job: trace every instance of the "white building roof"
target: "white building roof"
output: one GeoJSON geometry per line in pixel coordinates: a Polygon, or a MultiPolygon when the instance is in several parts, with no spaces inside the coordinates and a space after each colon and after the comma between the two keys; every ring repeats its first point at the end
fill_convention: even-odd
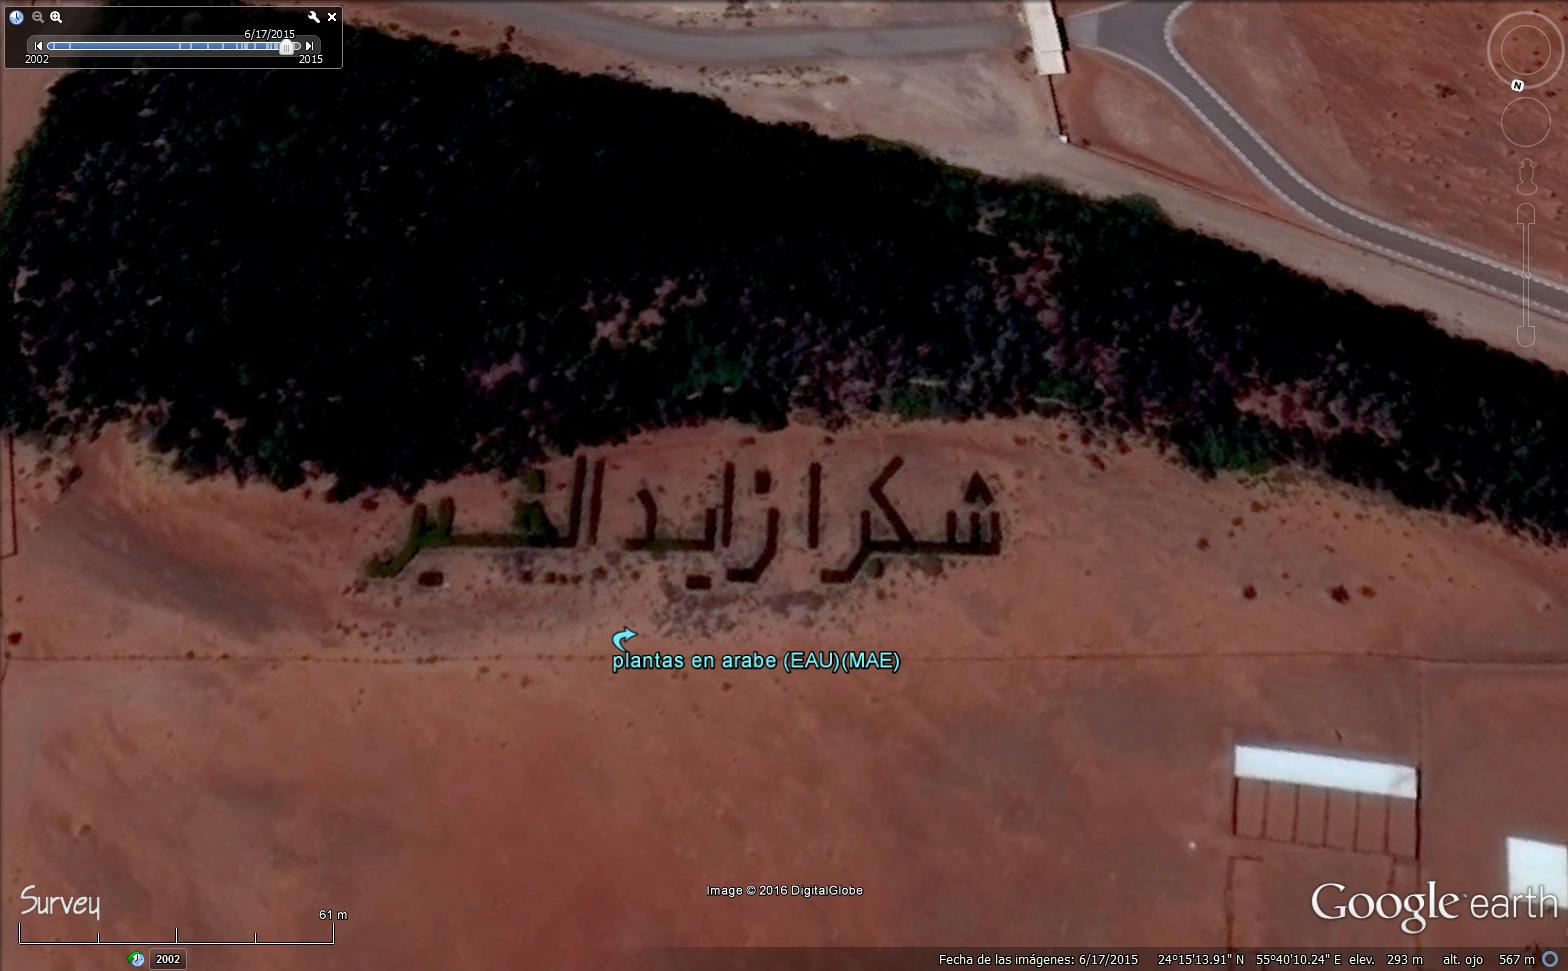
{"type": "Polygon", "coordinates": [[[1418,794],[1418,773],[1416,767],[1393,763],[1325,755],[1302,751],[1241,745],[1235,746],[1235,774],[1236,778],[1314,786],[1377,795],[1416,799],[1418,794]]]}
{"type": "Polygon", "coordinates": [[[1055,15],[1052,0],[1026,0],[1023,4],[1024,19],[1029,31],[1037,73],[1042,75],[1066,73],[1066,66],[1063,52],[1064,46],[1059,24],[1055,15]]]}
{"type": "Polygon", "coordinates": [[[1543,894],[1554,897],[1559,908],[1568,908],[1568,846],[1516,837],[1507,837],[1508,894],[1517,895],[1533,891],[1539,896],[1543,894]]]}

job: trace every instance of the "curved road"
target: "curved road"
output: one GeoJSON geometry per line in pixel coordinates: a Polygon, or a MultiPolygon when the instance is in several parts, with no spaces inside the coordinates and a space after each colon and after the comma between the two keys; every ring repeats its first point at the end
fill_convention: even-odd
{"type": "Polygon", "coordinates": [[[571,5],[524,0],[458,0],[440,6],[459,9],[477,17],[503,20],[520,27],[558,31],[586,41],[650,59],[697,65],[744,64],[839,57],[860,59],[899,56],[943,55],[992,50],[1021,41],[1022,26],[1005,19],[946,24],[912,24],[839,28],[686,30],[660,27],[571,5]]]}
{"type": "MultiPolygon", "coordinates": [[[[1137,67],[1169,88],[1242,160],[1258,179],[1305,216],[1373,250],[1520,303],[1525,280],[1520,264],[1511,265],[1385,221],[1340,202],[1302,176],[1197,73],[1176,48],[1171,36],[1174,20],[1194,0],[1127,0],[1080,14],[1066,20],[1069,46],[1096,49],[1137,67]]],[[[1568,320],[1568,287],[1532,274],[1530,281],[1531,308],[1568,320]]],[[[1534,342],[1534,330],[1518,334],[1520,343],[1528,346],[1534,342]]]]}

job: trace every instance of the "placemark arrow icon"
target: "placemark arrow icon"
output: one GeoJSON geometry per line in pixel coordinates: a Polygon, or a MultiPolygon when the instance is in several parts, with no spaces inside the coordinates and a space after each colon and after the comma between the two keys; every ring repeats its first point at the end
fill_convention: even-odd
{"type": "Polygon", "coordinates": [[[623,627],[623,629],[612,636],[612,643],[615,648],[619,650],[626,651],[622,644],[627,640],[636,636],[636,632],[627,627],[623,627]]]}

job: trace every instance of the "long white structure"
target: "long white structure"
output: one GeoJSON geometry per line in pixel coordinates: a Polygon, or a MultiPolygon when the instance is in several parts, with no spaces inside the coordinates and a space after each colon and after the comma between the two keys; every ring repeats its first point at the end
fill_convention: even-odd
{"type": "Polygon", "coordinates": [[[1418,772],[1416,767],[1393,763],[1333,756],[1293,750],[1237,745],[1235,749],[1235,774],[1236,778],[1320,787],[1374,795],[1416,799],[1418,795],[1418,772]]]}
{"type": "Polygon", "coordinates": [[[1533,891],[1537,896],[1546,895],[1553,897],[1558,908],[1568,908],[1568,846],[1516,837],[1506,839],[1509,895],[1522,895],[1533,891]]]}
{"type": "Polygon", "coordinates": [[[1043,75],[1061,74],[1067,71],[1064,55],[1064,45],[1059,22],[1055,17],[1053,0],[1025,0],[1023,7],[1024,20],[1028,28],[1037,73],[1043,75]]]}

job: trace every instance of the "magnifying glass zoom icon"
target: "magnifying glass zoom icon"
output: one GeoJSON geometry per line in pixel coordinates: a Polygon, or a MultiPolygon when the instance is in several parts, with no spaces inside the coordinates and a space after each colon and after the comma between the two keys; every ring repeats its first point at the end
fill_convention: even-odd
{"type": "Polygon", "coordinates": [[[52,22],[63,24],[63,19],[59,11],[50,11],[49,17],[52,22]]]}

